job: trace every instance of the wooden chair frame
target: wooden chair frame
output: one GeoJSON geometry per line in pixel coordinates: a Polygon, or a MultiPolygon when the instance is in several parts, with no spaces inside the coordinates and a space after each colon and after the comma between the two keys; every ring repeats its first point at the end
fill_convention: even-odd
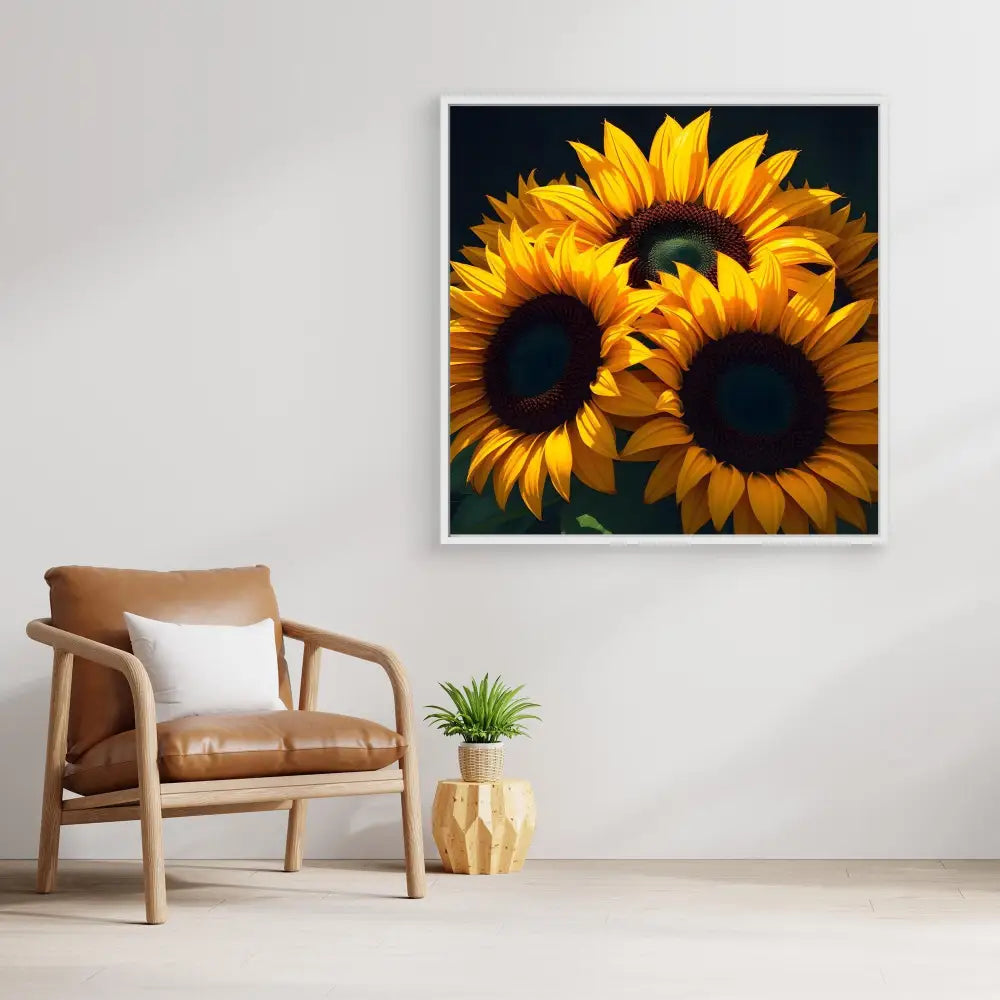
{"type": "Polygon", "coordinates": [[[426,895],[417,760],[414,742],[411,693],[403,666],[391,651],[373,644],[282,619],[283,635],[304,643],[298,710],[314,710],[317,698],[321,651],[326,649],[380,665],[388,676],[393,693],[396,729],[403,737],[407,747],[398,767],[378,771],[161,783],[157,767],[157,734],[153,689],[146,669],[134,654],[53,627],[47,618],[29,622],[26,631],[31,638],[53,648],[54,654],[38,859],[37,892],[50,894],[55,888],[61,826],[139,819],[141,831],[146,923],[163,924],[167,914],[161,819],[166,817],[278,810],[289,811],[283,870],[293,873],[301,867],[307,802],[311,798],[393,793],[401,794],[407,892],[412,899],[426,895]],[[128,682],[134,702],[138,773],[138,788],[64,799],[63,788],[73,661],[76,655],[122,673],[128,682]]]}

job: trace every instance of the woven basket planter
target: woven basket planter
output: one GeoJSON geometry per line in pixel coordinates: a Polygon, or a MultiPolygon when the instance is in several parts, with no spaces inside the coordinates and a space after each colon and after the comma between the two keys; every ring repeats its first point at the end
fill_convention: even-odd
{"type": "Polygon", "coordinates": [[[504,752],[502,743],[468,743],[464,742],[459,744],[458,753],[460,770],[462,779],[467,782],[484,782],[497,781],[502,777],[504,752]]]}

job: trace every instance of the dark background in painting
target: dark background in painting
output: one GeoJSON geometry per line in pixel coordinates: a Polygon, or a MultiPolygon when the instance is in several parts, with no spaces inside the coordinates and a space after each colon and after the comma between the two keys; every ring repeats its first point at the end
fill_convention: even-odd
{"type": "MultiPolygon", "coordinates": [[[[568,140],[580,141],[603,151],[603,123],[606,119],[626,131],[647,154],[654,134],[667,113],[684,125],[708,109],[704,106],[630,105],[481,105],[450,108],[450,181],[449,236],[451,259],[459,259],[462,245],[481,245],[469,230],[485,214],[496,217],[485,198],[487,194],[503,199],[507,191],[516,191],[517,179],[535,169],[538,181],[544,183],[564,173],[571,180],[582,171],[568,140]]],[[[832,187],[852,203],[852,217],[867,212],[869,232],[878,229],[878,110],[876,106],[798,105],[715,106],[709,131],[709,153],[712,160],[730,146],[754,134],[769,134],[763,158],[788,148],[801,151],[786,182],[832,187]]],[[[681,530],[678,510],[673,496],[648,507],[641,502],[642,488],[651,466],[646,463],[620,463],[615,471],[619,489],[615,498],[599,494],[574,481],[572,503],[562,504],[548,485],[544,520],[538,523],[526,510],[515,489],[504,513],[499,512],[488,488],[480,497],[464,482],[471,447],[451,464],[451,533],[521,533],[581,531],[578,515],[592,517],[614,533],[643,534],[677,533],[681,530]]],[[[877,532],[878,504],[865,504],[869,532],[877,532]]],[[[839,532],[855,533],[857,529],[839,521],[839,532]]],[[[701,532],[713,533],[711,522],[701,532]]],[[[724,531],[732,532],[731,519],[724,531]]]]}
{"type": "MultiPolygon", "coordinates": [[[[701,106],[627,105],[549,106],[513,105],[505,106],[455,106],[450,110],[450,254],[455,259],[462,245],[479,243],[468,231],[489,209],[486,194],[503,198],[507,191],[515,191],[518,174],[525,176],[535,167],[537,180],[544,183],[565,172],[571,180],[582,171],[568,140],[581,141],[602,152],[604,119],[625,130],[647,154],[654,134],[668,113],[683,126],[709,108],[701,106]]],[[[852,202],[852,216],[863,210],[868,214],[868,230],[878,230],[878,109],[873,106],[717,106],[713,106],[708,148],[712,160],[733,144],[755,134],[769,134],[763,158],[788,148],[801,150],[788,179],[798,186],[807,180],[815,186],[828,185],[852,202]]]]}

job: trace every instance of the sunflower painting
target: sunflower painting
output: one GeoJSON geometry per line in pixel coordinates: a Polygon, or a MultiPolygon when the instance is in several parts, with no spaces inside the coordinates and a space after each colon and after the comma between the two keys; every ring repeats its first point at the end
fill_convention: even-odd
{"type": "Polygon", "coordinates": [[[542,541],[555,534],[580,543],[633,535],[642,538],[832,536],[857,541],[879,537],[879,423],[878,190],[879,108],[869,104],[772,106],[542,105],[445,102],[447,230],[447,503],[443,535],[448,540],[542,541]]]}

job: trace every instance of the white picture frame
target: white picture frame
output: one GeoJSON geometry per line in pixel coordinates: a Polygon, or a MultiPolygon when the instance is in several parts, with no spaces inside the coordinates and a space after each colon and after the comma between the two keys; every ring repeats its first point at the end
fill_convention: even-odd
{"type": "Polygon", "coordinates": [[[883,545],[887,540],[889,528],[889,455],[887,379],[889,324],[888,268],[882,263],[889,237],[888,228],[887,104],[883,97],[868,94],[793,96],[778,94],[747,95],[604,96],[526,95],[445,95],[440,98],[440,126],[439,365],[439,541],[446,545],[521,545],[660,546],[664,545],[853,546],[883,545]],[[451,532],[449,495],[449,336],[450,214],[451,188],[449,167],[451,150],[450,121],[453,107],[502,106],[689,106],[693,108],[766,105],[789,106],[863,105],[878,108],[878,203],[879,225],[878,329],[879,403],[878,482],[878,531],[865,534],[751,534],[457,534],[451,532]]]}

